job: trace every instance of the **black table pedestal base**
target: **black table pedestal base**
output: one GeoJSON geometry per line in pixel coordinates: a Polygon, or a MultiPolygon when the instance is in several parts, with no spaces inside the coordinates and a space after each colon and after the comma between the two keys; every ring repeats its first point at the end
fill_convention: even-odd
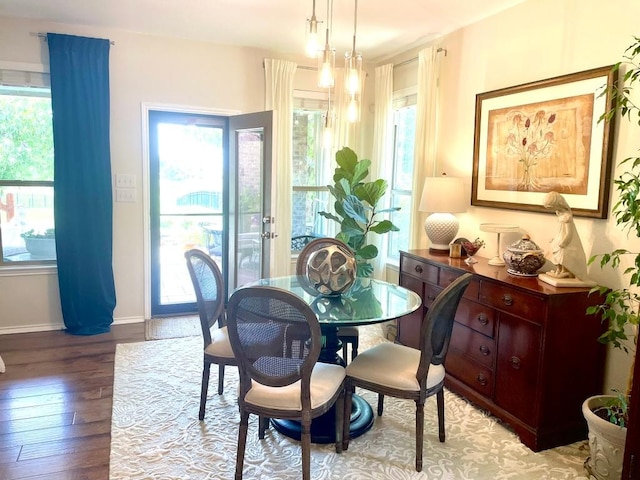
{"type": "MultiPolygon", "coordinates": [[[[361,397],[357,395],[353,395],[352,400],[352,409],[350,421],[350,438],[352,439],[361,435],[370,429],[373,425],[374,420],[371,406],[361,397]]],[[[335,410],[332,409],[320,417],[313,419],[311,427],[311,439],[312,443],[325,444],[335,443],[335,410]]],[[[289,437],[297,440],[301,440],[301,427],[300,422],[294,420],[282,419],[271,419],[271,423],[277,431],[289,437]]]]}

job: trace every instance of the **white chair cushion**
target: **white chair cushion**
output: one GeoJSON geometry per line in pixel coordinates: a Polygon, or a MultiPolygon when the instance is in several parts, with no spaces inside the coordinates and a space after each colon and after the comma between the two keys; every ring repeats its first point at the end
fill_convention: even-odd
{"type": "MultiPolygon", "coordinates": [[[[420,351],[406,346],[385,342],[366,350],[358,355],[346,368],[347,375],[354,378],[400,390],[409,391],[419,391],[419,384],[416,375],[420,359],[420,351]]],[[[445,376],[444,366],[432,364],[429,369],[427,380],[427,388],[431,388],[441,382],[445,376]]]]}
{"type": "MultiPolygon", "coordinates": [[[[253,380],[252,385],[245,398],[246,402],[257,406],[282,410],[298,411],[302,409],[300,388],[302,383],[299,381],[285,387],[272,387],[263,385],[253,380]]],[[[345,370],[342,366],[322,363],[316,363],[311,375],[310,386],[310,392],[311,408],[313,409],[327,403],[339,388],[345,377],[345,370]]]]}
{"type": "Polygon", "coordinates": [[[217,357],[234,358],[234,353],[233,353],[228,334],[227,328],[225,325],[224,327],[211,330],[212,343],[207,346],[204,350],[205,353],[217,357]]]}

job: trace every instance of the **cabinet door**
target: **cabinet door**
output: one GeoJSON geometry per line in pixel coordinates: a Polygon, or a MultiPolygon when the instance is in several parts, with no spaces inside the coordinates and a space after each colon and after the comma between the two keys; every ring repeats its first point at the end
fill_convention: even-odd
{"type": "Polygon", "coordinates": [[[541,327],[516,317],[501,313],[499,317],[498,338],[498,353],[495,378],[495,403],[531,426],[535,424],[536,408],[537,403],[536,396],[538,384],[539,363],[541,344],[541,327]]]}

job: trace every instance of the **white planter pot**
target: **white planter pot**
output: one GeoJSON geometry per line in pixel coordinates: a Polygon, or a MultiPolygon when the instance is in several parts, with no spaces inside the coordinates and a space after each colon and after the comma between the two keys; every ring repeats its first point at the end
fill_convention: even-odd
{"type": "Polygon", "coordinates": [[[32,259],[49,260],[55,259],[56,257],[55,239],[47,238],[25,238],[25,247],[30,254],[32,259]]]}
{"type": "Polygon", "coordinates": [[[588,426],[590,454],[585,463],[585,467],[590,474],[598,480],[617,480],[621,479],[627,428],[620,427],[609,422],[594,414],[593,410],[604,405],[614,397],[609,395],[600,395],[587,398],[582,404],[582,411],[588,426]]]}

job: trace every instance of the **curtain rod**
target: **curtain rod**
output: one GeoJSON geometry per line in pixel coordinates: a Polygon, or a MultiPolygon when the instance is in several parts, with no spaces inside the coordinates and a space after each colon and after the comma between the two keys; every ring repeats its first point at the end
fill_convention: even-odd
{"type": "MultiPolygon", "coordinates": [[[[394,68],[397,67],[403,66],[414,62],[418,60],[418,56],[413,58],[409,59],[394,65],[394,68]]],[[[445,48],[439,47],[436,52],[439,53],[444,52],[444,56],[447,56],[447,51],[445,48]]]]}
{"type": "MultiPolygon", "coordinates": [[[[38,32],[37,35],[38,37],[43,38],[44,38],[46,42],[47,37],[47,34],[45,33],[38,32]]],[[[115,42],[110,40],[110,42],[109,40],[110,45],[114,45],[115,47],[115,42]]]]}

